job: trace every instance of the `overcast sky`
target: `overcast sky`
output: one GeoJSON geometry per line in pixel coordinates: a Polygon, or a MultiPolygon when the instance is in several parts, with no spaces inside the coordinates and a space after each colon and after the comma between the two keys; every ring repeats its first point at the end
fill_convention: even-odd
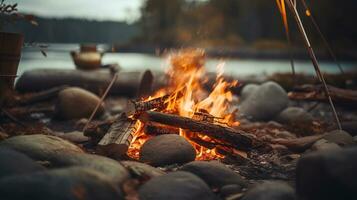
{"type": "Polygon", "coordinates": [[[140,15],[140,8],[142,4],[143,0],[7,0],[4,2],[15,2],[19,4],[18,7],[20,12],[28,13],[32,13],[40,16],[53,17],[75,17],[91,19],[104,20],[128,21],[131,22],[136,20],[140,15]]]}

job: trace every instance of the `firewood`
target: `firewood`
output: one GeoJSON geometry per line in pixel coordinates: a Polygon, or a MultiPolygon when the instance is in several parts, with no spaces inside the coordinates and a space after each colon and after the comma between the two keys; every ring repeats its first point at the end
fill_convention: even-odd
{"type": "Polygon", "coordinates": [[[144,129],[145,134],[150,135],[155,135],[172,134],[179,134],[180,131],[179,128],[174,127],[160,124],[158,123],[153,122],[149,122],[145,124],[144,129]]]}
{"type": "MultiPolygon", "coordinates": [[[[297,100],[318,101],[327,101],[327,99],[325,93],[324,93],[321,85],[304,85],[300,87],[299,87],[294,91],[289,93],[289,98],[292,99],[297,100]]],[[[345,89],[343,89],[335,87],[329,85],[328,88],[332,99],[336,104],[340,104],[353,106],[357,105],[357,91],[345,89]]]]}
{"type": "Polygon", "coordinates": [[[193,133],[202,134],[206,135],[214,139],[221,141],[238,149],[247,150],[251,149],[254,145],[258,145],[259,141],[253,138],[243,131],[207,122],[202,121],[198,121],[185,117],[177,116],[177,115],[161,113],[153,111],[146,111],[139,116],[139,119],[144,122],[154,122],[181,128],[189,131],[193,133]]]}
{"type": "Polygon", "coordinates": [[[55,87],[48,90],[43,91],[38,93],[33,94],[30,96],[21,98],[15,102],[21,105],[27,105],[41,102],[49,100],[56,97],[60,91],[67,88],[69,86],[58,86],[60,87],[55,87]]]}
{"type": "Polygon", "coordinates": [[[160,110],[164,109],[167,105],[165,102],[169,99],[170,95],[164,95],[164,96],[152,99],[153,100],[145,101],[130,101],[127,108],[126,113],[129,116],[144,112],[153,109],[160,110]]]}
{"type": "Polygon", "coordinates": [[[98,144],[97,149],[97,150],[99,154],[115,158],[119,158],[124,155],[125,155],[131,143],[134,136],[133,134],[136,132],[138,127],[136,126],[137,122],[138,121],[127,118],[125,115],[122,115],[116,122],[112,124],[107,134],[105,134],[98,144]]]}

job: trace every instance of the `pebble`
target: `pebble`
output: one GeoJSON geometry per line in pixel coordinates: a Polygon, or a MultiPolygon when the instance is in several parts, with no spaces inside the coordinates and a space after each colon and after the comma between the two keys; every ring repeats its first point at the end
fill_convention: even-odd
{"type": "Polygon", "coordinates": [[[248,84],[244,86],[240,94],[240,101],[243,102],[245,100],[259,88],[259,85],[255,84],[248,84]]]}
{"type": "Polygon", "coordinates": [[[352,136],[348,133],[342,130],[334,130],[327,133],[323,136],[324,139],[332,143],[335,143],[342,147],[349,146],[351,146],[355,144],[355,143],[352,136]]]}
{"type": "Polygon", "coordinates": [[[289,107],[285,109],[274,119],[281,124],[292,125],[299,125],[304,124],[302,125],[307,125],[311,126],[312,124],[313,118],[311,114],[307,112],[303,109],[298,107],[289,107]]]}

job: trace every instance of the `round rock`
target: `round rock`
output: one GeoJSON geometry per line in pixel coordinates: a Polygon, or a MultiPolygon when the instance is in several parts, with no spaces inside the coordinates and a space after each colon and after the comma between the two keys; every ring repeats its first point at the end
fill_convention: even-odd
{"type": "Polygon", "coordinates": [[[83,199],[90,200],[96,200],[101,199],[112,200],[123,199],[123,197],[120,190],[108,181],[107,177],[97,172],[90,169],[79,167],[73,167],[75,168],[70,168],[46,171],[23,175],[11,176],[0,179],[0,189],[1,199],[13,200],[18,199],[18,200],[23,199],[50,200],[79,200],[83,199]]]}
{"type": "Polygon", "coordinates": [[[172,134],[168,134],[166,135],[162,135],[154,137],[150,139],[144,143],[140,150],[140,161],[144,162],[153,166],[163,166],[173,164],[181,164],[189,162],[195,160],[196,153],[194,148],[187,140],[182,137],[178,135],[172,134]]]}
{"type": "Polygon", "coordinates": [[[153,178],[144,184],[139,190],[139,194],[140,200],[193,200],[198,199],[213,200],[217,200],[217,198],[206,184],[201,179],[194,175],[190,173],[186,172],[175,172],[153,178]]]}
{"type": "MultiPolygon", "coordinates": [[[[58,95],[58,98],[56,106],[56,113],[58,117],[68,120],[72,119],[89,118],[91,114],[100,100],[100,98],[94,94],[86,90],[79,88],[75,87],[71,87],[61,91],[58,95]]],[[[97,111],[97,116],[101,115],[105,112],[104,105],[101,105],[97,111]]]]}
{"type": "Polygon", "coordinates": [[[30,157],[35,160],[45,161],[51,158],[66,152],[84,153],[82,149],[75,145],[65,140],[55,136],[36,134],[38,135],[25,135],[12,137],[0,142],[0,147],[4,147],[12,149],[22,153],[30,157]]]}
{"type": "Polygon", "coordinates": [[[275,181],[269,181],[262,183],[255,186],[251,189],[247,191],[247,192],[242,199],[243,200],[295,200],[296,198],[294,190],[292,187],[283,182],[275,181]]]}
{"type": "Polygon", "coordinates": [[[0,179],[7,176],[15,175],[19,175],[36,172],[45,170],[45,168],[30,158],[23,154],[10,149],[0,148],[0,179]]]}
{"type": "Polygon", "coordinates": [[[296,171],[296,188],[299,199],[310,200],[322,199],[325,200],[333,200],[338,199],[349,200],[356,199],[357,175],[356,171],[357,167],[357,148],[353,147],[354,148],[345,148],[326,151],[318,151],[302,156],[297,164],[296,171]]]}
{"type": "Polygon", "coordinates": [[[317,141],[312,145],[311,150],[314,151],[331,150],[336,149],[340,149],[341,147],[335,143],[330,142],[324,139],[321,139],[317,141]]]}
{"type": "Polygon", "coordinates": [[[283,110],[287,107],[288,103],[288,97],[286,92],[281,86],[274,82],[268,82],[261,85],[258,89],[254,90],[240,106],[240,113],[244,116],[251,120],[266,121],[270,120],[279,114],[283,110]]]}
{"type": "Polygon", "coordinates": [[[240,94],[240,101],[243,102],[245,100],[253,93],[259,88],[259,85],[255,84],[246,84],[248,85],[244,86],[240,94]]]}
{"type": "Polygon", "coordinates": [[[324,135],[323,138],[329,142],[338,144],[338,145],[343,147],[346,146],[350,146],[355,144],[355,143],[352,136],[348,133],[342,130],[335,130],[330,132],[329,132],[324,135]]]}
{"type": "MultiPolygon", "coordinates": [[[[131,172],[136,175],[153,178],[153,177],[160,176],[165,174],[166,173],[161,170],[153,167],[144,163],[137,162],[133,161],[121,161],[120,163],[127,169],[131,172]]],[[[133,178],[135,178],[134,176],[133,178]]]]}
{"type": "Polygon", "coordinates": [[[222,164],[217,161],[194,161],[184,165],[181,169],[181,170],[185,171],[190,172],[196,175],[206,182],[210,187],[215,188],[220,188],[226,185],[233,185],[231,184],[242,186],[240,187],[244,187],[248,184],[246,182],[241,176],[222,164]]]}
{"type": "Polygon", "coordinates": [[[311,114],[307,112],[303,109],[298,107],[289,107],[285,109],[276,117],[276,119],[275,120],[280,123],[283,124],[293,125],[302,124],[306,124],[311,125],[313,120],[313,118],[311,114]]]}

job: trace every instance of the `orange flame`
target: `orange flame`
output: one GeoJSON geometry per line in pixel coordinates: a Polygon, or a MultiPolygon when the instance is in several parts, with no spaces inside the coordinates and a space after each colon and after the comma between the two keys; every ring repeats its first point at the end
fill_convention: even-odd
{"type": "MultiPolygon", "coordinates": [[[[161,112],[173,113],[184,117],[195,118],[195,114],[203,112],[208,116],[212,116],[213,121],[210,123],[216,123],[225,126],[238,126],[239,122],[235,120],[235,114],[236,110],[230,112],[232,99],[233,96],[229,89],[237,85],[238,81],[226,82],[223,77],[224,63],[220,63],[217,67],[217,73],[216,80],[211,93],[207,93],[203,86],[206,81],[204,63],[205,65],[205,54],[203,50],[197,49],[186,49],[169,55],[170,65],[167,72],[169,79],[167,87],[160,90],[146,100],[148,100],[169,94],[170,96],[167,101],[167,107],[161,112]]],[[[195,137],[202,141],[211,142],[215,142],[213,139],[207,136],[190,133],[189,131],[180,129],[180,135],[188,140],[195,147],[197,154],[196,159],[201,160],[215,159],[224,157],[216,152],[217,148],[209,149],[204,147],[191,140],[195,137]]],[[[135,133],[135,137],[129,148],[128,155],[135,158],[139,156],[139,150],[142,144],[150,137],[144,133],[143,127],[135,133]]],[[[140,122],[142,127],[145,125],[140,122]]]]}

